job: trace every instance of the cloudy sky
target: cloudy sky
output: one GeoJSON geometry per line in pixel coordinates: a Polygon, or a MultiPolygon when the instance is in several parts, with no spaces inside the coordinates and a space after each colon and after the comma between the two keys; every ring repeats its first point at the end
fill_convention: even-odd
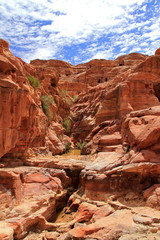
{"type": "Polygon", "coordinates": [[[89,61],[91,59],[103,58],[108,59],[114,59],[118,56],[132,52],[137,52],[152,55],[160,45],[160,0],[0,0],[0,38],[9,41],[10,45],[10,50],[17,56],[28,62],[33,59],[60,59],[75,64],[89,61]]]}

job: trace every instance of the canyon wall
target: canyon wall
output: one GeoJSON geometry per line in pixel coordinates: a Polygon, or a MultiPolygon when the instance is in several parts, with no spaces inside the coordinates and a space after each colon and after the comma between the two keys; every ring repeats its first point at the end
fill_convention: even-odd
{"type": "Polygon", "coordinates": [[[24,62],[20,59],[14,56],[9,50],[9,45],[6,41],[2,40],[0,42],[0,103],[1,101],[0,110],[0,157],[11,158],[9,157],[22,158],[37,153],[44,153],[59,154],[64,152],[64,144],[67,138],[68,137],[64,135],[63,120],[70,112],[70,108],[64,97],[60,95],[60,91],[57,85],[59,79],[59,75],[56,69],[52,68],[33,67],[33,66],[24,62]]]}
{"type": "MultiPolygon", "coordinates": [[[[160,56],[156,54],[156,55],[150,57],[139,54],[128,54],[130,55],[120,57],[112,62],[112,65],[108,71],[107,70],[105,76],[109,76],[106,81],[103,81],[95,86],[88,86],[87,90],[80,94],[76,102],[71,109],[72,118],[73,122],[72,127],[72,135],[75,140],[75,142],[81,140],[86,141],[87,145],[85,146],[84,153],[93,153],[97,151],[104,151],[104,149],[115,148],[110,145],[119,145],[128,140],[122,138],[123,141],[117,140],[117,135],[114,136],[114,132],[120,136],[123,131],[123,122],[129,113],[133,111],[138,111],[144,109],[149,109],[153,107],[159,107],[159,94],[160,74],[159,72],[160,56]],[[116,139],[114,144],[114,140],[106,140],[111,137],[116,139]]],[[[97,62],[102,63],[104,64],[102,60],[97,60],[97,62]]],[[[94,72],[94,66],[92,71],[94,72]]],[[[102,72],[100,76],[103,76],[102,72]]]]}

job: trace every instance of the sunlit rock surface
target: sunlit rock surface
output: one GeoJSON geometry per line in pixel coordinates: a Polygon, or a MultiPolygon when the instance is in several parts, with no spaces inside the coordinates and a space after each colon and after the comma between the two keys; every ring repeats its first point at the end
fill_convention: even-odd
{"type": "Polygon", "coordinates": [[[59,76],[56,69],[37,69],[31,65],[25,63],[20,59],[14,56],[9,50],[9,44],[3,40],[0,40],[0,99],[1,103],[0,108],[0,157],[4,156],[7,157],[20,157],[22,158],[31,154],[45,152],[45,153],[58,154],[63,153],[65,139],[64,135],[63,120],[69,113],[69,106],[65,99],[61,96],[57,87],[57,83],[59,79],[59,76]],[[39,84],[39,85],[35,87],[28,81],[28,76],[34,77],[39,84]],[[52,97],[52,101],[48,102],[47,103],[46,96],[52,97]],[[46,104],[44,108],[43,104],[46,104]],[[43,98],[45,102],[43,103],[43,98]]]}

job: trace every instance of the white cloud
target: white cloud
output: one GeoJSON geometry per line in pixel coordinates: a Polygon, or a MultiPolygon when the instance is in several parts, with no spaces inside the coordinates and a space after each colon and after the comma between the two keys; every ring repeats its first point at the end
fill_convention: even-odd
{"type": "Polygon", "coordinates": [[[30,56],[30,54],[32,55],[32,59],[46,59],[50,59],[54,56],[55,56],[59,49],[56,47],[54,48],[50,46],[46,47],[42,47],[38,48],[34,51],[33,50],[31,54],[30,52],[29,55],[27,53],[24,57],[24,60],[28,62],[31,60],[30,56]]]}
{"type": "Polygon", "coordinates": [[[94,55],[93,55],[92,59],[109,59],[113,57],[113,55],[112,51],[108,50],[104,51],[100,51],[98,52],[94,55]]]}
{"type": "MultiPolygon", "coordinates": [[[[65,46],[69,47],[73,45],[88,44],[85,50],[82,49],[76,52],[81,55],[72,57],[76,62],[81,60],[93,58],[113,58],[116,53],[116,48],[119,47],[119,53],[125,52],[129,52],[133,49],[146,50],[150,41],[154,42],[157,47],[160,36],[159,31],[160,20],[155,12],[152,18],[148,19],[145,18],[146,4],[147,4],[145,0],[87,0],[6,0],[1,0],[0,5],[1,16],[0,17],[0,23],[1,27],[0,31],[2,38],[10,41],[11,45],[16,47],[15,53],[27,61],[36,58],[58,58],[64,56],[63,49],[65,46]],[[134,13],[134,11],[138,11],[141,8],[141,13],[134,13]],[[142,43],[146,40],[146,45],[142,43]],[[89,46],[90,42],[94,45],[89,46]],[[105,44],[104,38],[107,39],[105,44]]],[[[156,10],[158,14],[158,6],[155,6],[156,10]]]]}

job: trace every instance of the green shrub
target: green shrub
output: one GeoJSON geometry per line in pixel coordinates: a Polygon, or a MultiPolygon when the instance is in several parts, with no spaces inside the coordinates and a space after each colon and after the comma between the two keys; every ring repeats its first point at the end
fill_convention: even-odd
{"type": "Polygon", "coordinates": [[[28,81],[29,79],[30,84],[33,88],[37,88],[40,87],[40,83],[38,79],[31,76],[27,76],[28,81]]]}
{"type": "Polygon", "coordinates": [[[66,142],[65,145],[65,153],[69,152],[71,148],[71,143],[70,142],[66,142]]]}
{"type": "Polygon", "coordinates": [[[63,127],[65,128],[66,132],[69,132],[71,127],[71,120],[68,118],[67,118],[63,120],[63,127]]]}
{"type": "Polygon", "coordinates": [[[67,90],[63,89],[60,90],[60,95],[61,97],[65,97],[67,94],[67,90]]]}
{"type": "Polygon", "coordinates": [[[81,141],[76,143],[76,147],[80,150],[82,150],[86,144],[86,142],[85,141],[81,141]]]}
{"type": "Polygon", "coordinates": [[[74,103],[73,102],[72,98],[68,95],[68,91],[64,89],[60,89],[60,95],[63,99],[64,97],[69,106],[70,106],[74,103]]]}
{"type": "Polygon", "coordinates": [[[43,111],[48,118],[51,119],[53,118],[53,115],[50,109],[50,105],[54,103],[55,103],[53,97],[47,95],[43,95],[45,96],[42,96],[42,107],[43,111]]]}
{"type": "Polygon", "coordinates": [[[73,100],[75,103],[78,98],[78,96],[76,95],[73,96],[73,100]]]}
{"type": "Polygon", "coordinates": [[[70,107],[73,103],[72,99],[70,97],[66,97],[66,102],[67,102],[70,107]]]}

